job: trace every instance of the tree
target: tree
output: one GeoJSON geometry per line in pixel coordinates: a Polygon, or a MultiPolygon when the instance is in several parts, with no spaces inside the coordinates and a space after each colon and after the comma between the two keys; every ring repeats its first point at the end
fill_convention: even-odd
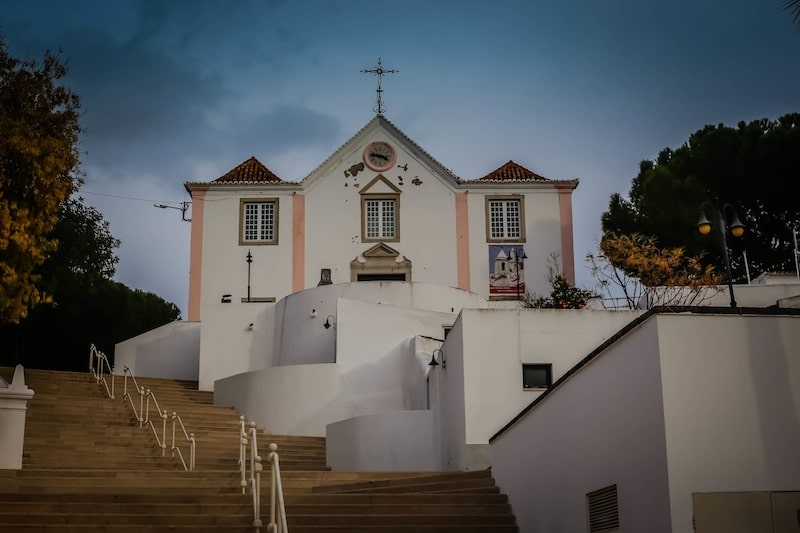
{"type": "Polygon", "coordinates": [[[118,260],[114,250],[119,247],[120,241],[111,234],[109,224],[95,208],[85,205],[81,197],[73,197],[64,202],[59,211],[58,220],[52,234],[58,244],[57,249],[38,271],[47,292],[53,294],[64,284],[79,284],[83,289],[91,292],[93,286],[100,280],[113,278],[118,260]]]}
{"type": "Polygon", "coordinates": [[[634,309],[639,305],[642,298],[646,298],[648,307],[660,305],[690,305],[699,303],[718,293],[721,278],[712,266],[702,264],[701,257],[687,255],[683,248],[659,248],[655,238],[639,234],[619,235],[608,232],[603,237],[599,245],[599,254],[587,254],[587,261],[592,274],[597,282],[597,291],[613,301],[621,293],[624,303],[623,307],[634,309]]]}
{"type": "Polygon", "coordinates": [[[57,242],[49,235],[57,222],[60,205],[70,196],[78,182],[79,155],[77,145],[80,132],[78,96],[58,83],[67,73],[66,64],[48,51],[40,64],[33,60],[20,61],[9,54],[4,39],[0,35],[0,323],[17,323],[36,305],[49,301],[50,297],[37,286],[38,277],[34,270],[56,250],[57,242]]]}
{"type": "Polygon", "coordinates": [[[180,318],[178,307],[154,294],[130,288],[112,280],[118,258],[114,255],[119,242],[111,233],[109,225],[97,210],[84,204],[81,198],[72,198],[65,202],[59,211],[57,223],[50,237],[58,243],[58,249],[35,272],[39,279],[39,283],[52,297],[52,302],[38,306],[17,324],[7,324],[0,328],[0,344],[5,348],[0,354],[0,363],[13,364],[22,363],[27,367],[71,370],[85,370],[87,349],[92,343],[112,357],[115,344],[121,341],[180,318]]]}
{"type": "Polygon", "coordinates": [[[602,216],[602,230],[620,235],[640,234],[655,237],[660,245],[669,248],[683,248],[688,256],[700,256],[703,264],[723,265],[722,251],[716,240],[709,236],[702,236],[695,230],[703,202],[717,204],[731,203],[747,228],[742,239],[730,239],[732,267],[735,279],[745,278],[744,251],[752,271],[757,272],[794,270],[792,229],[800,229],[800,180],[794,179],[800,166],[800,114],[787,114],[775,121],[763,119],[748,123],[740,122],[736,128],[709,125],[691,135],[684,145],[674,150],[669,148],[663,149],[655,161],[643,161],[626,199],[617,193],[611,197],[608,210],[602,216]]]}
{"type": "Polygon", "coordinates": [[[554,253],[548,257],[548,279],[553,289],[548,297],[533,295],[527,292],[522,302],[523,307],[545,309],[581,309],[585,308],[589,300],[597,296],[590,291],[571,286],[561,271],[560,254],[554,253]]]}
{"type": "Polygon", "coordinates": [[[792,22],[800,29],[800,0],[785,0],[783,8],[790,13],[792,18],[792,22]]]}

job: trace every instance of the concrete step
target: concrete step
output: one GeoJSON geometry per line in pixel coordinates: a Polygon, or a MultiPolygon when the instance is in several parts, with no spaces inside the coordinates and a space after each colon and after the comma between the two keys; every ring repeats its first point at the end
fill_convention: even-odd
{"type": "MultiPolygon", "coordinates": [[[[197,472],[186,473],[168,448],[162,452],[149,428],[140,428],[127,399],[123,397],[124,381],[117,375],[114,400],[107,398],[103,389],[85,374],[29,370],[26,383],[37,392],[30,402],[22,471],[0,471],[0,531],[81,532],[252,531],[252,500],[249,494],[242,495],[238,462],[240,417],[231,407],[213,405],[213,394],[196,390],[197,383],[147,379],[136,380],[140,386],[153,390],[160,408],[167,411],[167,446],[171,445],[173,411],[179,414],[187,431],[194,433],[197,443],[197,472]]],[[[262,457],[271,441],[278,444],[289,520],[292,533],[357,532],[402,533],[406,532],[517,532],[507,497],[500,493],[488,471],[461,473],[405,472],[330,472],[326,465],[326,441],[322,437],[257,434],[262,457]]],[[[264,463],[262,510],[268,513],[270,497],[268,487],[269,464],[264,463]]],[[[162,423],[151,403],[150,413],[158,430],[162,423]]],[[[134,405],[139,408],[137,394],[128,382],[134,405]]],[[[188,447],[181,441],[181,448],[188,456],[188,447]]],[[[268,516],[262,514],[265,530],[268,516]]]]}

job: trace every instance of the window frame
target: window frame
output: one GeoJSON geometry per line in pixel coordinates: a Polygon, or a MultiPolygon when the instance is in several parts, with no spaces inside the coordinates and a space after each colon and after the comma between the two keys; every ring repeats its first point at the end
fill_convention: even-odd
{"type": "Polygon", "coordinates": [[[522,243],[526,242],[525,207],[525,197],[522,195],[490,195],[485,197],[486,242],[491,243],[522,243]],[[519,209],[519,236],[509,237],[508,226],[508,217],[505,205],[512,202],[516,202],[519,209]],[[503,237],[492,237],[492,204],[498,202],[503,202],[503,237]]]}
{"type": "Polygon", "coordinates": [[[276,197],[272,198],[240,198],[239,207],[239,245],[246,246],[277,245],[279,241],[279,198],[276,197]],[[273,204],[273,238],[268,240],[257,239],[255,240],[249,240],[245,239],[245,216],[247,204],[273,204]]]}
{"type": "Polygon", "coordinates": [[[553,381],[552,376],[552,363],[522,363],[522,372],[523,390],[539,390],[546,389],[552,386],[553,381]],[[526,381],[526,369],[534,369],[539,370],[544,369],[546,372],[546,379],[547,385],[543,386],[539,385],[533,385],[529,386],[526,381]]]}
{"type": "MultiPolygon", "coordinates": [[[[361,195],[361,242],[400,242],[400,194],[386,193],[374,194],[367,193],[361,195]],[[373,201],[382,202],[390,201],[393,202],[394,216],[394,236],[390,237],[384,235],[382,225],[380,235],[376,237],[372,237],[368,236],[368,203],[373,201]]],[[[383,220],[384,212],[382,204],[378,211],[379,220],[383,220]]]]}

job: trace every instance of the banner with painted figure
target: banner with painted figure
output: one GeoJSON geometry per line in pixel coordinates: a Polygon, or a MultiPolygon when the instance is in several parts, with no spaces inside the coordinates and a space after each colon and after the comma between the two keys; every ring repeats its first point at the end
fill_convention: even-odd
{"type": "Polygon", "coordinates": [[[506,245],[489,245],[489,295],[525,295],[524,261],[527,257],[523,246],[518,244],[510,244],[506,245]]]}

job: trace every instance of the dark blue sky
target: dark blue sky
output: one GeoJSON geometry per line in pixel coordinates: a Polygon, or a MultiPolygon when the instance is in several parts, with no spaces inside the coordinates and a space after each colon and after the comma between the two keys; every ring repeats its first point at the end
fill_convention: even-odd
{"type": "Polygon", "coordinates": [[[0,0],[0,27],[12,52],[19,57],[40,58],[44,50],[63,48],[71,69],[69,84],[82,98],[86,133],[83,140],[84,198],[101,210],[122,242],[117,278],[128,285],[158,293],[185,309],[188,286],[188,228],[177,211],[153,209],[152,203],[185,201],[184,180],[213,180],[253,154],[285,180],[300,180],[373,117],[375,79],[359,73],[382,57],[384,67],[400,70],[384,80],[386,117],[462,179],[479,178],[511,159],[542,175],[557,179],[581,178],[574,197],[576,261],[579,285],[593,284],[582,260],[600,237],[600,217],[612,192],[626,193],[642,159],[653,159],[663,147],[677,147],[704,124],[729,124],[800,111],[800,34],[778,0],[676,0],[657,2],[634,0],[490,1],[439,0],[392,2],[349,0],[158,1],[152,0],[74,1],[0,0]]]}

